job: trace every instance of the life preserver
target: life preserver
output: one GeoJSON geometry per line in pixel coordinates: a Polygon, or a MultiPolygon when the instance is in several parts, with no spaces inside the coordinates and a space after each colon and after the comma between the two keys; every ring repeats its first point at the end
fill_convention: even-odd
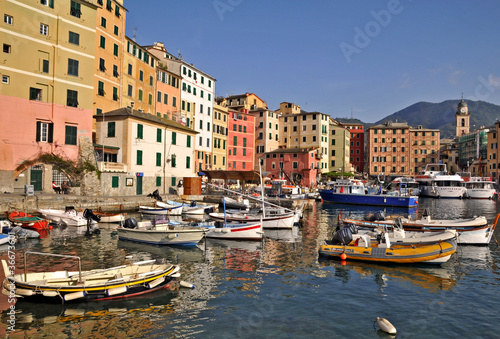
{"type": "Polygon", "coordinates": [[[274,190],[273,193],[273,195],[278,195],[278,191],[276,190],[274,190]]]}

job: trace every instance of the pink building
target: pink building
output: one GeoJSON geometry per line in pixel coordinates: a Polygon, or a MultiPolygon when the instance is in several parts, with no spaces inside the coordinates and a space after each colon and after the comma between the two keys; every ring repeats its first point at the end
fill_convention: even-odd
{"type": "Polygon", "coordinates": [[[255,127],[255,117],[243,112],[241,112],[229,109],[228,130],[228,159],[227,170],[234,171],[249,171],[253,170],[254,166],[255,139],[254,135],[255,127]]]}
{"type": "Polygon", "coordinates": [[[318,148],[281,148],[268,153],[267,151],[265,160],[266,170],[270,172],[267,177],[272,178],[279,178],[283,176],[283,172],[296,183],[308,187],[314,187],[317,183],[319,174],[320,160],[316,157],[318,148]]]}

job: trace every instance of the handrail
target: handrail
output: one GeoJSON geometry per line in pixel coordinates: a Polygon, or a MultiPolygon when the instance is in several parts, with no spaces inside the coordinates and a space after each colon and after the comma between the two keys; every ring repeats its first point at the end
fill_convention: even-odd
{"type": "Polygon", "coordinates": [[[67,258],[78,259],[79,273],[79,279],[80,283],[82,281],[81,264],[81,258],[77,256],[64,255],[47,253],[39,252],[26,251],[24,254],[24,270],[25,282],[27,282],[27,254],[33,254],[47,256],[62,257],[67,258]]]}

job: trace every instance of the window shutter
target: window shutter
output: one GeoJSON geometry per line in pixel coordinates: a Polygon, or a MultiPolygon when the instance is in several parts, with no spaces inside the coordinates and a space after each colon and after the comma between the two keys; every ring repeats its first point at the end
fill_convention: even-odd
{"type": "Polygon", "coordinates": [[[41,123],[42,122],[38,121],[36,123],[36,142],[39,142],[40,141],[41,127],[41,123]]]}
{"type": "Polygon", "coordinates": [[[49,0],[49,6],[50,8],[54,8],[54,0],[49,0]]]}
{"type": "Polygon", "coordinates": [[[48,143],[52,143],[53,141],[53,123],[49,123],[48,126],[48,143]]]}

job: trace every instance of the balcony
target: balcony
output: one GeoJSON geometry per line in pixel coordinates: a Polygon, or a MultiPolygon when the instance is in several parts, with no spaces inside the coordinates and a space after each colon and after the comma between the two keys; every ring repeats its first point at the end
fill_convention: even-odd
{"type": "Polygon", "coordinates": [[[321,153],[316,153],[315,156],[316,159],[321,160],[323,158],[323,154],[321,153]]]}
{"type": "Polygon", "coordinates": [[[98,162],[98,167],[100,172],[117,172],[126,173],[127,171],[127,165],[122,163],[106,162],[98,162]]]}

